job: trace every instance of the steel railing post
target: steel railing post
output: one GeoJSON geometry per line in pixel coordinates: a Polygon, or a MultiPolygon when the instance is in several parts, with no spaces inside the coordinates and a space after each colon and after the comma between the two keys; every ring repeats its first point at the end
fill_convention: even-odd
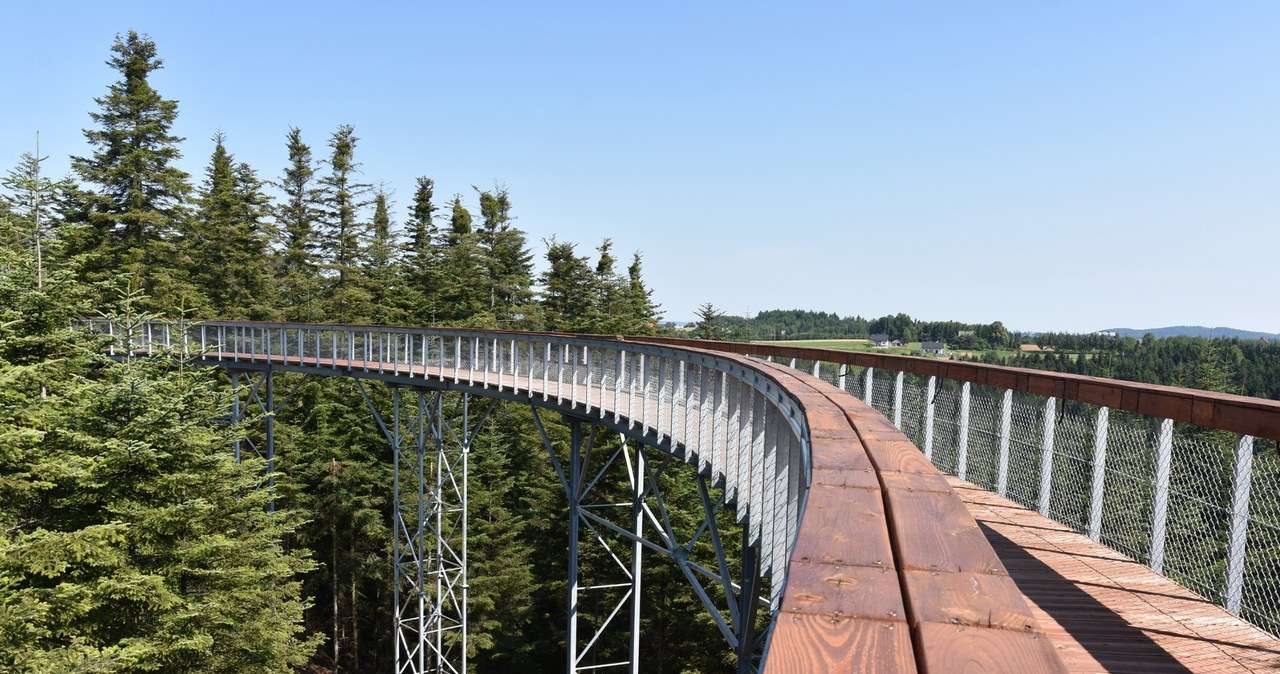
{"type": "Polygon", "coordinates": [[[996,491],[999,496],[1005,497],[1007,492],[1012,414],[1012,403],[1013,393],[1012,389],[1006,389],[1002,395],[997,466],[996,491]]]}
{"type": "Polygon", "coordinates": [[[1153,502],[1151,552],[1150,567],[1158,573],[1163,573],[1168,506],[1171,472],[1171,461],[1173,434],[1173,420],[1165,419],[1161,424],[1157,446],[1155,466],[1155,480],[1153,502]]]}
{"type": "Polygon", "coordinates": [[[1090,514],[1088,536],[1095,541],[1100,540],[1105,490],[1106,464],[1109,424],[1109,408],[1104,406],[1098,409],[1095,428],[1090,505],[1090,514]]]}
{"type": "Polygon", "coordinates": [[[1046,517],[1050,517],[1050,510],[1052,490],[1052,482],[1056,413],[1056,397],[1051,397],[1046,398],[1043,416],[1040,479],[1038,504],[1040,514],[1046,517]]]}
{"type": "Polygon", "coordinates": [[[923,451],[926,458],[932,461],[934,428],[935,404],[935,395],[937,384],[937,376],[930,376],[927,383],[925,403],[924,444],[923,451]]]}
{"type": "Polygon", "coordinates": [[[868,367],[865,372],[864,395],[864,402],[871,407],[873,399],[874,368],[868,367]]]}
{"type": "Polygon", "coordinates": [[[846,390],[846,382],[848,371],[848,364],[841,364],[839,369],[838,380],[838,387],[842,390],[846,390]]]}
{"type": "Polygon", "coordinates": [[[962,383],[958,423],[958,443],[956,474],[961,480],[966,479],[967,469],[971,403],[971,383],[967,381],[962,383]]]}
{"type": "Polygon", "coordinates": [[[899,371],[896,376],[895,381],[893,405],[893,423],[900,431],[902,427],[903,404],[902,406],[905,375],[904,371],[899,371]]]}
{"type": "Polygon", "coordinates": [[[1236,445],[1230,530],[1228,540],[1228,550],[1225,599],[1228,611],[1238,616],[1241,612],[1245,569],[1249,516],[1254,440],[1252,436],[1241,436],[1236,445]]]}

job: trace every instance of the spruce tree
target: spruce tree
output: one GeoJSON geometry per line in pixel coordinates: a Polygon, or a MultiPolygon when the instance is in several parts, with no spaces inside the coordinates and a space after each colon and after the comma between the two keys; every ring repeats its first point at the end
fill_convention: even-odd
{"type": "Polygon", "coordinates": [[[511,204],[507,188],[499,186],[492,191],[482,191],[479,195],[482,220],[478,238],[487,273],[486,293],[490,312],[499,323],[507,324],[523,315],[525,306],[532,299],[532,254],[527,248],[524,233],[511,225],[511,204]]]}
{"type": "Polygon", "coordinates": [[[397,303],[402,300],[400,290],[399,246],[390,217],[387,194],[380,189],[375,196],[370,241],[364,256],[365,277],[372,304],[375,310],[374,319],[381,322],[396,323],[401,321],[402,316],[397,303]]]}
{"type": "Polygon", "coordinates": [[[214,136],[214,148],[198,195],[196,213],[183,228],[181,243],[184,263],[192,281],[206,300],[205,307],[210,315],[222,318],[270,318],[274,312],[271,306],[271,270],[267,247],[269,238],[265,220],[267,205],[261,182],[248,164],[237,163],[226,147],[224,134],[214,136]]]}
{"type": "Polygon", "coordinates": [[[358,165],[353,158],[358,140],[351,125],[342,125],[332,135],[329,142],[330,150],[329,173],[320,180],[323,190],[323,207],[319,237],[327,267],[331,276],[329,299],[329,309],[333,317],[345,321],[368,320],[372,310],[370,298],[359,277],[361,272],[359,265],[369,227],[360,218],[360,213],[368,204],[366,197],[371,188],[369,184],[357,182],[358,165]]]}
{"type": "Polygon", "coordinates": [[[449,229],[444,235],[440,316],[442,320],[455,323],[484,324],[492,322],[492,314],[489,310],[488,275],[485,258],[472,225],[472,216],[462,203],[460,195],[455,195],[452,201],[449,229]]]}
{"type": "Polygon", "coordinates": [[[627,319],[624,334],[639,335],[655,334],[661,315],[660,306],[653,299],[653,291],[647,287],[643,279],[641,254],[637,251],[633,255],[632,263],[628,267],[628,276],[624,302],[627,319]]]}
{"type": "Polygon", "coordinates": [[[284,551],[282,542],[303,520],[295,510],[265,508],[273,493],[261,483],[261,462],[235,463],[228,446],[244,429],[215,424],[228,402],[210,371],[174,364],[168,356],[115,363],[102,355],[102,341],[70,327],[73,318],[88,313],[87,294],[64,273],[54,272],[43,290],[34,288],[30,259],[0,272],[0,368],[6,373],[0,388],[0,466],[0,670],[18,672],[290,672],[304,664],[316,643],[301,632],[303,604],[296,575],[310,568],[301,553],[284,551]]]}
{"type": "MultiPolygon", "coordinates": [[[[121,270],[139,277],[147,289],[156,289],[170,275],[169,264],[174,258],[171,237],[184,215],[184,203],[190,191],[187,174],[173,164],[180,158],[179,143],[183,140],[170,132],[177,115],[177,101],[163,98],[151,85],[149,76],[164,65],[151,38],[131,30],[123,36],[117,35],[108,64],[120,73],[121,79],[109,86],[107,94],[94,100],[100,108],[89,115],[97,126],[83,132],[93,151],[89,157],[72,157],[73,169],[95,189],[89,193],[88,225],[92,231],[75,239],[83,248],[69,252],[78,255],[84,277],[100,281],[121,270]]],[[[172,295],[154,295],[158,300],[172,295]]]]}
{"type": "Polygon", "coordinates": [[[281,296],[290,299],[282,309],[286,320],[317,321],[324,319],[323,309],[319,305],[320,288],[318,262],[319,245],[316,228],[321,212],[321,191],[316,183],[316,165],[310,146],[303,141],[301,129],[291,127],[287,135],[288,163],[279,181],[275,183],[284,195],[276,210],[275,219],[278,233],[283,237],[281,258],[277,273],[281,286],[281,296]]]}
{"type": "Polygon", "coordinates": [[[548,266],[541,276],[542,295],[541,302],[546,328],[554,331],[577,332],[592,332],[600,322],[600,311],[596,289],[596,277],[586,257],[576,255],[574,243],[558,242],[553,239],[547,242],[546,262],[548,266]]]}
{"type": "Polygon", "coordinates": [[[56,227],[56,213],[53,201],[56,194],[69,185],[70,181],[53,182],[42,174],[42,164],[48,158],[40,155],[36,153],[23,153],[17,166],[10,170],[0,181],[0,185],[5,191],[0,196],[11,225],[15,230],[7,235],[20,238],[33,254],[36,266],[36,286],[43,285],[50,241],[50,234],[56,227]]]}
{"type": "Polygon", "coordinates": [[[434,180],[423,176],[418,178],[407,227],[409,233],[405,253],[405,310],[410,320],[420,324],[429,324],[435,322],[440,313],[440,296],[443,279],[442,266],[442,246],[439,240],[439,230],[434,221],[437,208],[433,202],[434,192],[434,180]]]}

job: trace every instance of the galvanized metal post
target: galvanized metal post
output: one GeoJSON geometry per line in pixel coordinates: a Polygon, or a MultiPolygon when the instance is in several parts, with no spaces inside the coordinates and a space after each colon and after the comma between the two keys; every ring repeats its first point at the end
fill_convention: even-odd
{"type": "MultiPolygon", "coordinates": [[[[274,371],[269,360],[267,369],[264,375],[265,397],[265,420],[266,470],[268,474],[268,489],[274,489],[275,446],[274,371]]],[[[274,494],[268,502],[268,511],[274,511],[274,494]]]]}
{"type": "Polygon", "coordinates": [[[1001,417],[998,441],[999,443],[997,465],[996,490],[998,495],[1002,497],[1006,496],[1007,492],[1011,429],[1012,413],[1012,401],[1013,393],[1012,389],[1006,389],[1003,394],[1001,405],[1001,417]]]}
{"type": "Polygon", "coordinates": [[[956,475],[961,479],[966,479],[967,467],[967,458],[969,437],[971,401],[970,403],[971,383],[967,381],[962,383],[958,423],[958,445],[956,475]]]}
{"type": "Polygon", "coordinates": [[[644,527],[644,476],[647,469],[641,446],[635,453],[636,458],[634,476],[632,480],[633,520],[633,530],[636,537],[632,546],[631,583],[631,612],[629,674],[639,674],[640,660],[639,645],[640,647],[641,590],[643,547],[642,543],[644,527]]]}
{"type": "Polygon", "coordinates": [[[1040,514],[1049,518],[1051,508],[1052,478],[1056,415],[1056,398],[1051,396],[1046,398],[1043,416],[1040,479],[1038,504],[1040,514]]]}
{"type": "Polygon", "coordinates": [[[1228,551],[1226,581],[1226,608],[1233,614],[1239,616],[1241,611],[1248,532],[1254,440],[1252,436],[1241,436],[1236,445],[1230,530],[1228,540],[1228,551]]]}
{"type": "Polygon", "coordinates": [[[873,398],[874,372],[874,368],[868,367],[865,372],[864,397],[864,402],[869,405],[872,405],[873,398]]]}
{"type": "Polygon", "coordinates": [[[751,546],[749,529],[744,526],[741,536],[742,583],[737,597],[739,615],[741,619],[737,633],[737,674],[754,674],[755,668],[752,661],[755,640],[754,629],[756,611],[759,603],[756,599],[759,568],[759,559],[756,550],[751,546]]]}
{"type": "Polygon", "coordinates": [[[937,376],[930,376],[927,383],[925,406],[924,443],[923,451],[926,458],[932,461],[934,428],[935,404],[935,395],[937,383],[937,376]]]}
{"type": "MultiPolygon", "coordinates": [[[[233,425],[239,424],[243,419],[240,401],[241,392],[240,387],[240,374],[233,369],[229,373],[232,394],[230,418],[230,423],[233,425]]],[[[236,462],[240,463],[242,459],[242,441],[239,433],[237,431],[233,445],[233,454],[236,462]]]]}
{"type": "Polygon", "coordinates": [[[893,404],[893,423],[900,431],[902,427],[903,399],[903,395],[905,375],[904,371],[899,371],[896,376],[895,382],[893,404]]]}
{"type": "Polygon", "coordinates": [[[1104,406],[1098,409],[1095,426],[1095,431],[1090,501],[1090,514],[1088,536],[1095,541],[1100,541],[1105,491],[1106,464],[1109,424],[1109,408],[1104,406]]]}
{"type": "Polygon", "coordinates": [[[1150,564],[1151,568],[1158,573],[1163,573],[1169,494],[1170,489],[1173,430],[1173,420],[1166,419],[1161,423],[1156,453],[1150,564]]]}
{"type": "Polygon", "coordinates": [[[582,438],[582,430],[580,422],[570,421],[571,438],[570,442],[568,488],[569,545],[567,574],[568,588],[568,621],[566,639],[566,674],[575,674],[577,667],[578,588],[579,582],[578,555],[578,539],[580,495],[580,453],[582,438]]]}
{"type": "Polygon", "coordinates": [[[838,380],[838,387],[842,390],[846,390],[846,382],[848,371],[848,364],[841,364],[839,369],[838,380]]]}

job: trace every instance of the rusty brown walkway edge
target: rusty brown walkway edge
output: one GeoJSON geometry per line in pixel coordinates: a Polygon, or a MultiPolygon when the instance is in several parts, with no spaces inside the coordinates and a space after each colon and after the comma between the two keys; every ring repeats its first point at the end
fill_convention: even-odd
{"type": "Polygon", "coordinates": [[[1157,418],[1165,418],[1209,428],[1280,441],[1280,401],[1193,389],[1022,368],[909,356],[768,344],[658,337],[638,337],[631,340],[744,354],[824,362],[898,371],[1027,392],[1036,395],[1083,402],[1157,418]]]}
{"type": "Polygon", "coordinates": [[[787,583],[765,665],[767,673],[908,673],[941,674],[965,672],[1025,674],[1066,672],[1029,607],[965,506],[940,474],[902,433],[875,411],[847,393],[813,377],[770,363],[771,375],[803,405],[812,441],[812,485],[789,568],[787,583]]]}

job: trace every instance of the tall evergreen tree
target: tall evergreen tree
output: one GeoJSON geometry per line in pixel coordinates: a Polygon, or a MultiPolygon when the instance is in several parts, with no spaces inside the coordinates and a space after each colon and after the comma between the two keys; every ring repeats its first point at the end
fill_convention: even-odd
{"type": "Polygon", "coordinates": [[[268,254],[267,205],[261,182],[248,164],[238,164],[226,147],[224,134],[214,136],[215,145],[198,195],[196,214],[184,225],[181,240],[184,262],[190,277],[205,299],[207,309],[211,315],[228,318],[272,318],[273,314],[270,282],[272,271],[268,254]]]}
{"type": "Polygon", "coordinates": [[[421,324],[433,323],[440,313],[440,296],[443,279],[442,264],[442,248],[439,230],[435,223],[434,182],[430,177],[418,177],[407,227],[409,233],[405,254],[405,293],[406,311],[411,320],[421,324]]]}
{"type": "Polygon", "coordinates": [[[329,308],[339,320],[367,320],[371,311],[371,301],[359,280],[360,271],[359,264],[369,225],[360,219],[360,212],[368,203],[366,197],[372,187],[368,184],[357,182],[358,165],[355,161],[354,154],[358,140],[351,125],[342,125],[332,135],[329,142],[330,150],[329,173],[320,180],[323,190],[323,211],[319,239],[328,268],[333,277],[329,308]]]}
{"type": "Polygon", "coordinates": [[[400,262],[398,238],[391,221],[387,194],[380,188],[374,199],[374,211],[371,226],[371,238],[364,256],[365,276],[371,301],[375,310],[374,319],[383,322],[399,323],[403,318],[398,303],[401,298],[400,282],[402,278],[400,262]]]}
{"type": "Polygon", "coordinates": [[[641,254],[637,251],[633,255],[632,263],[628,267],[628,275],[624,301],[625,313],[628,321],[624,329],[625,334],[639,335],[654,334],[662,315],[660,307],[653,299],[653,292],[645,283],[643,279],[641,254]]]}
{"type": "Polygon", "coordinates": [[[489,312],[488,275],[484,255],[472,225],[472,216],[463,204],[460,195],[455,195],[452,201],[449,228],[443,238],[441,311],[440,319],[451,322],[489,323],[493,314],[489,312]]]}
{"type": "Polygon", "coordinates": [[[169,132],[177,116],[177,102],[162,97],[151,85],[149,76],[163,65],[153,40],[132,30],[116,38],[108,64],[120,73],[121,79],[110,86],[106,95],[95,99],[100,109],[89,114],[97,127],[83,131],[93,151],[89,157],[73,157],[72,166],[82,179],[96,188],[89,194],[88,228],[78,233],[72,253],[79,254],[85,277],[98,281],[122,269],[141,278],[145,287],[163,292],[153,297],[168,298],[167,290],[158,287],[170,274],[167,267],[173,258],[172,235],[184,215],[183,207],[190,190],[187,174],[173,165],[180,157],[178,146],[182,139],[169,132]]]}
{"type": "Polygon", "coordinates": [[[319,303],[320,288],[318,263],[319,245],[316,227],[321,214],[321,191],[316,183],[316,165],[310,146],[303,141],[301,130],[295,127],[287,133],[288,164],[276,185],[283,194],[282,202],[277,206],[275,217],[277,231],[283,238],[278,276],[281,284],[281,296],[291,299],[282,310],[288,320],[311,321],[323,320],[323,310],[319,303]]]}
{"type": "Polygon", "coordinates": [[[486,291],[489,310],[500,323],[508,323],[523,314],[525,306],[532,300],[532,253],[528,250],[523,232],[511,225],[511,204],[507,188],[499,186],[492,191],[481,191],[479,195],[482,220],[478,238],[487,273],[486,291]]]}
{"type": "Polygon", "coordinates": [[[56,226],[56,213],[53,202],[55,194],[69,185],[69,181],[54,182],[43,175],[42,166],[47,157],[39,155],[38,150],[34,153],[23,153],[17,166],[0,179],[0,186],[5,190],[0,197],[14,231],[8,235],[20,238],[34,255],[37,287],[43,285],[50,234],[56,226]]]}
{"type": "Polygon", "coordinates": [[[542,296],[541,301],[545,324],[548,330],[571,332],[592,332],[600,322],[596,277],[587,258],[576,254],[574,244],[553,240],[548,241],[546,255],[547,267],[541,276],[542,296]]]}

